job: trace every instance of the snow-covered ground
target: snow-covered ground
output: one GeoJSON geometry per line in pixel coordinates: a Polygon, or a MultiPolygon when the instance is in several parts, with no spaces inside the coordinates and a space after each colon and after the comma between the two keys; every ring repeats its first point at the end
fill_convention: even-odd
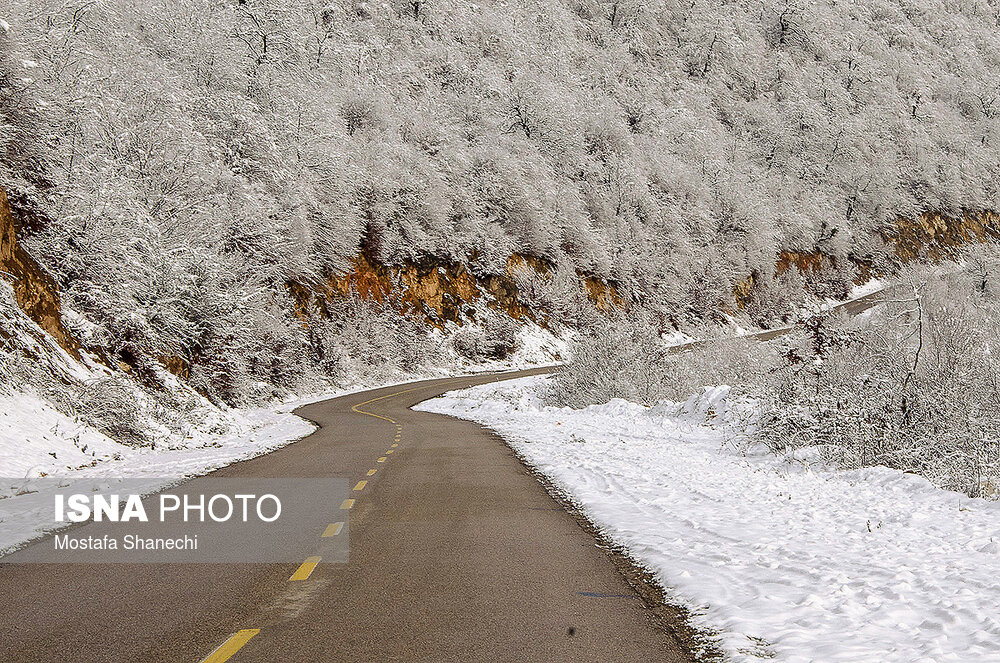
{"type": "Polygon", "coordinates": [[[207,407],[200,413],[204,417],[199,428],[190,430],[187,437],[153,447],[134,447],[118,443],[98,431],[58,411],[39,396],[24,391],[0,395],[0,476],[7,478],[50,476],[132,476],[136,477],[187,476],[203,473],[234,461],[264,452],[310,433],[314,427],[299,417],[267,408],[248,408],[225,412],[207,407]]]}
{"type": "MultiPolygon", "coordinates": [[[[0,498],[0,551],[30,539],[53,527],[53,523],[38,519],[32,509],[22,508],[31,501],[18,497],[24,478],[47,477],[85,478],[102,477],[147,477],[168,480],[200,475],[233,462],[265,453],[307,435],[314,430],[313,425],[287,412],[264,408],[223,411],[207,407],[198,413],[204,418],[182,438],[164,441],[156,447],[131,447],[118,442],[58,411],[43,399],[29,392],[0,394],[0,498]]],[[[150,491],[167,484],[163,481],[150,486],[150,491]]]]}
{"type": "Polygon", "coordinates": [[[740,453],[728,441],[736,407],[727,401],[727,388],[713,388],[683,404],[665,403],[649,408],[619,400],[577,411],[543,405],[540,395],[548,378],[536,377],[462,390],[418,405],[417,409],[449,414],[483,423],[503,434],[518,453],[572,496],[598,526],[652,569],[671,596],[691,609],[700,626],[718,633],[720,645],[734,661],[774,660],[784,663],[896,663],[1000,662],[1000,505],[941,490],[918,477],[880,468],[847,472],[826,467],[802,453],[782,459],[765,452],[740,453]]]}

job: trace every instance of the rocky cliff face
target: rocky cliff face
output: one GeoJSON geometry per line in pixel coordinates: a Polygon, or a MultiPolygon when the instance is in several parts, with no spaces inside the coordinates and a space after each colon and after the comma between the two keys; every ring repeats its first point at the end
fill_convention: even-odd
{"type": "MultiPolygon", "coordinates": [[[[849,256],[857,271],[856,283],[861,283],[880,275],[896,266],[919,260],[935,262],[956,257],[962,247],[972,244],[1000,240],[1000,214],[989,211],[969,211],[960,216],[950,216],[934,212],[924,213],[915,219],[899,218],[880,233],[889,254],[881,258],[849,256]],[[888,265],[875,266],[884,263],[888,265]]],[[[778,253],[775,274],[780,275],[793,268],[806,277],[821,277],[823,273],[838,269],[837,257],[827,255],[818,250],[807,251],[783,250],[778,253]]]]}
{"type": "MultiPolygon", "coordinates": [[[[862,256],[849,255],[846,260],[829,255],[818,249],[806,250],[782,249],[776,257],[774,276],[778,278],[790,272],[797,272],[806,291],[821,297],[843,298],[849,293],[853,280],[856,285],[896,272],[903,265],[918,261],[938,262],[958,257],[962,247],[977,243],[1000,241],[1000,214],[989,211],[967,211],[961,215],[951,216],[934,212],[923,213],[914,219],[899,217],[878,233],[882,246],[870,254],[862,256]]],[[[762,301],[761,292],[766,291],[771,281],[756,272],[734,285],[733,294],[737,307],[744,309],[762,301]]]]}
{"type": "MultiPolygon", "coordinates": [[[[441,325],[448,321],[459,323],[476,317],[476,307],[485,305],[519,320],[531,320],[545,325],[544,317],[524,304],[518,285],[518,273],[544,275],[551,271],[551,266],[539,258],[515,254],[508,259],[505,274],[475,274],[466,266],[455,261],[426,259],[397,266],[383,265],[362,252],[353,259],[347,272],[330,276],[324,283],[312,288],[297,283],[289,284],[301,315],[306,316],[315,308],[322,314],[328,314],[327,304],[335,298],[342,298],[353,294],[367,300],[388,302],[403,311],[424,314],[433,324],[441,325]]],[[[614,286],[594,277],[580,275],[581,286],[598,309],[608,311],[623,305],[623,300],[614,286]]]]}
{"type": "Polygon", "coordinates": [[[901,218],[884,234],[884,239],[894,247],[895,255],[902,263],[921,258],[937,261],[954,257],[961,246],[977,242],[996,241],[1000,238],[1000,214],[990,211],[967,211],[961,216],[949,216],[937,213],[924,213],[917,220],[901,218]]]}
{"type": "Polygon", "coordinates": [[[71,354],[77,355],[78,348],[66,332],[61,319],[59,294],[55,282],[31,257],[18,242],[19,222],[11,208],[6,192],[0,188],[0,268],[1,276],[13,286],[16,302],[25,313],[71,354]]]}

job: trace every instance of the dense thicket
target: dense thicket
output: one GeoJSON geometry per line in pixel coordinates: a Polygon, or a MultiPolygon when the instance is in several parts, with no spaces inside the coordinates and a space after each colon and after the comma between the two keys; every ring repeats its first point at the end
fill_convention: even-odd
{"type": "Polygon", "coordinates": [[[620,397],[650,406],[662,400],[683,401],[707,385],[733,385],[733,397],[751,397],[748,419],[733,421],[740,444],[760,442],[779,454],[802,449],[847,468],[885,466],[924,475],[940,485],[976,496],[1000,494],[1000,363],[995,349],[1000,345],[1000,249],[984,244],[966,252],[962,264],[943,268],[912,267],[888,284],[880,306],[857,318],[827,314],[811,317],[782,340],[766,344],[744,339],[718,341],[671,355],[651,324],[628,319],[600,324],[575,339],[570,363],[554,377],[550,397],[555,404],[582,407],[620,397]]]}
{"type": "Polygon", "coordinates": [[[964,268],[942,278],[921,270],[907,273],[890,292],[889,301],[865,321],[813,321],[807,328],[808,334],[767,373],[755,380],[752,388],[765,397],[760,438],[777,451],[815,446],[829,459],[850,468],[881,465],[921,474],[948,488],[978,496],[1000,494],[1000,363],[995,353],[1000,325],[1000,288],[997,281],[998,259],[996,250],[973,253],[964,268]]]}
{"type": "Polygon", "coordinates": [[[0,12],[10,27],[0,38],[0,147],[15,145],[52,185],[43,191],[24,179],[25,158],[0,158],[1,183],[46,200],[54,222],[31,240],[34,252],[61,280],[69,306],[87,315],[101,344],[142,357],[179,353],[204,366],[203,384],[226,392],[226,376],[239,373],[265,382],[287,374],[315,350],[292,312],[284,283],[320,278],[362,248],[387,264],[425,255],[476,261],[477,269],[499,271],[514,250],[615,280],[628,296],[677,316],[705,314],[731,298],[733,284],[753,272],[768,276],[778,247],[817,248],[832,256],[870,254],[874,229],[899,215],[998,206],[998,6],[996,0],[521,0],[512,2],[247,0],[7,0],[0,12]]]}

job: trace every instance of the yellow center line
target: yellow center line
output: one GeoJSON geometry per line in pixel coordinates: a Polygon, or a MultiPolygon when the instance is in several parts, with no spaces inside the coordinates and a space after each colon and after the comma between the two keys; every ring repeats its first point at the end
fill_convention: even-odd
{"type": "Polygon", "coordinates": [[[300,581],[308,579],[318,564],[321,560],[321,557],[317,556],[313,556],[307,558],[299,567],[293,575],[289,579],[289,581],[300,581]]]}
{"type": "Polygon", "coordinates": [[[372,476],[378,471],[375,469],[371,469],[367,471],[367,476],[372,476]]]}
{"type": "Polygon", "coordinates": [[[327,526],[322,535],[321,534],[322,538],[334,537],[340,534],[344,526],[345,522],[336,522],[338,523],[333,523],[327,526]]]}
{"type": "Polygon", "coordinates": [[[260,632],[260,629],[243,629],[233,634],[223,643],[199,663],[223,663],[229,659],[251,639],[260,632]]]}
{"type": "Polygon", "coordinates": [[[392,446],[392,448],[394,448],[398,447],[398,444],[394,444],[390,446],[392,446]]]}
{"type": "Polygon", "coordinates": [[[377,462],[382,463],[386,461],[387,459],[388,458],[384,456],[377,459],[377,462]]]}
{"type": "Polygon", "coordinates": [[[367,483],[367,481],[365,480],[361,480],[354,486],[353,490],[355,491],[359,491],[364,489],[367,483]]]}
{"type": "Polygon", "coordinates": [[[388,455],[394,453],[394,451],[395,450],[391,449],[384,452],[388,455]]]}
{"type": "Polygon", "coordinates": [[[381,419],[394,424],[399,428],[399,424],[393,419],[364,410],[360,409],[363,406],[371,403],[414,391],[418,390],[422,387],[419,387],[401,391],[370,399],[361,403],[352,406],[352,411],[381,419]]]}
{"type": "Polygon", "coordinates": [[[353,499],[345,499],[342,503],[340,508],[343,509],[350,509],[353,507],[355,500],[353,499]]]}

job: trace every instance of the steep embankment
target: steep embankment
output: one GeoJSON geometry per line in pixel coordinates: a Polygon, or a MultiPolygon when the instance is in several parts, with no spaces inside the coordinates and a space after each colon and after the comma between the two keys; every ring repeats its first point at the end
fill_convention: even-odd
{"type": "Polygon", "coordinates": [[[0,272],[12,286],[15,301],[25,314],[54,339],[62,347],[72,354],[76,354],[77,346],[67,333],[62,320],[60,306],[60,296],[54,279],[42,269],[20,244],[18,240],[19,223],[15,218],[5,191],[0,187],[0,272]]]}

